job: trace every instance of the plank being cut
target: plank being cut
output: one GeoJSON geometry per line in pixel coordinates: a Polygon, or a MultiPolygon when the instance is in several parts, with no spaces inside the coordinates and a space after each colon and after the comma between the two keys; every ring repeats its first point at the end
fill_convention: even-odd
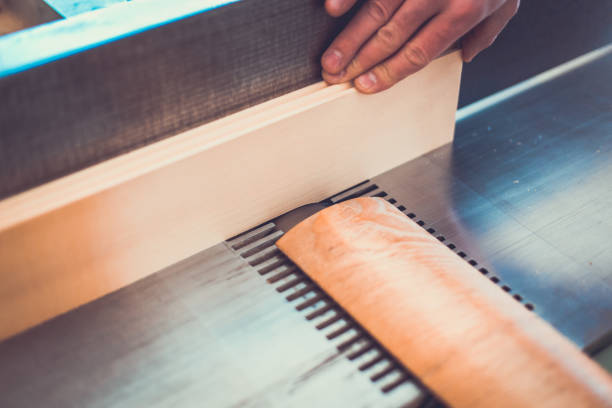
{"type": "Polygon", "coordinates": [[[381,94],[365,97],[346,85],[329,87],[317,84],[89,168],[4,200],[0,202],[0,340],[124,286],[302,204],[322,199],[363,180],[376,175],[452,140],[461,66],[458,51],[435,60],[428,67],[381,94]]]}
{"type": "Polygon", "coordinates": [[[297,225],[277,242],[277,246],[297,264],[400,361],[452,407],[555,407],[612,407],[612,378],[567,339],[490,282],[464,261],[385,200],[378,198],[358,198],[325,209],[297,225]]]}

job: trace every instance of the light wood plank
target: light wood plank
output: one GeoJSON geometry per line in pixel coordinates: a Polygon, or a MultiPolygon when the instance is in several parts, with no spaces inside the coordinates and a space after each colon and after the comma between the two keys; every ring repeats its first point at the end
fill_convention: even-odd
{"type": "Polygon", "coordinates": [[[124,286],[260,223],[300,205],[321,199],[360,181],[378,174],[450,141],[452,137],[461,66],[458,51],[434,61],[430,66],[385,93],[366,97],[345,86],[325,87],[319,84],[103,163],[0,202],[0,338],[4,338],[124,286]]]}
{"type": "Polygon", "coordinates": [[[358,198],[328,208],[306,219],[287,233],[277,242],[277,246],[328,293],[418,378],[451,406],[456,408],[523,407],[612,407],[612,377],[567,339],[490,282],[454,253],[384,199],[376,198],[358,198]]]}

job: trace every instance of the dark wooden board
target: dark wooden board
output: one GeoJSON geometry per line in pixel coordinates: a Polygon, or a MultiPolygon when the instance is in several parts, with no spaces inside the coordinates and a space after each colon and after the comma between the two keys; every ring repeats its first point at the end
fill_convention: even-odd
{"type": "MultiPolygon", "coordinates": [[[[345,20],[329,18],[320,1],[285,0],[271,1],[244,0],[203,12],[73,54],[0,78],[0,93],[3,99],[0,115],[0,198],[10,195],[117,155],[300,88],[320,80],[319,57],[345,20]]],[[[35,52],[37,41],[53,41],[48,36],[86,36],[96,30],[105,30],[117,19],[125,19],[127,7],[133,9],[131,14],[145,13],[158,2],[137,1],[61,21],[43,29],[39,27],[3,43],[0,38],[0,51],[9,63],[13,53],[35,52]]]]}

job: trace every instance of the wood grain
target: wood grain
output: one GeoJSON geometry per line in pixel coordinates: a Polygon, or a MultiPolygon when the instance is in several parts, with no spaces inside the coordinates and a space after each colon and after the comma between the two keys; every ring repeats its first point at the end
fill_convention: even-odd
{"type": "Polygon", "coordinates": [[[117,289],[300,205],[321,199],[451,141],[461,65],[457,51],[433,62],[429,67],[382,94],[367,97],[346,86],[327,87],[318,84],[111,160],[0,202],[0,338],[4,338],[117,289]]]}
{"type": "Polygon", "coordinates": [[[549,325],[508,296],[385,200],[374,198],[360,198],[330,207],[301,222],[278,241],[277,246],[308,274],[409,369],[452,407],[612,407],[612,379],[595,363],[549,325]]]}

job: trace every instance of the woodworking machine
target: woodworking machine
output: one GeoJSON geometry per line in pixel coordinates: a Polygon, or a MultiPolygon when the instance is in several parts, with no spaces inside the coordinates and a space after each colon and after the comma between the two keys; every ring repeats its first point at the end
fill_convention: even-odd
{"type": "MultiPolygon", "coordinates": [[[[608,26],[603,43],[550,70],[542,68],[511,88],[490,92],[456,112],[461,66],[458,51],[449,51],[422,71],[379,96],[361,96],[348,85],[329,87],[320,82],[319,56],[351,16],[332,20],[317,1],[136,0],[132,1],[0,0],[0,261],[0,407],[214,406],[443,407],[445,403],[312,279],[274,245],[294,222],[307,216],[291,210],[318,201],[322,207],[364,196],[387,200],[461,258],[493,288],[543,319],[608,370],[612,370],[612,133],[612,37],[608,26]]],[[[479,83],[466,67],[463,87],[479,83]]]]}

